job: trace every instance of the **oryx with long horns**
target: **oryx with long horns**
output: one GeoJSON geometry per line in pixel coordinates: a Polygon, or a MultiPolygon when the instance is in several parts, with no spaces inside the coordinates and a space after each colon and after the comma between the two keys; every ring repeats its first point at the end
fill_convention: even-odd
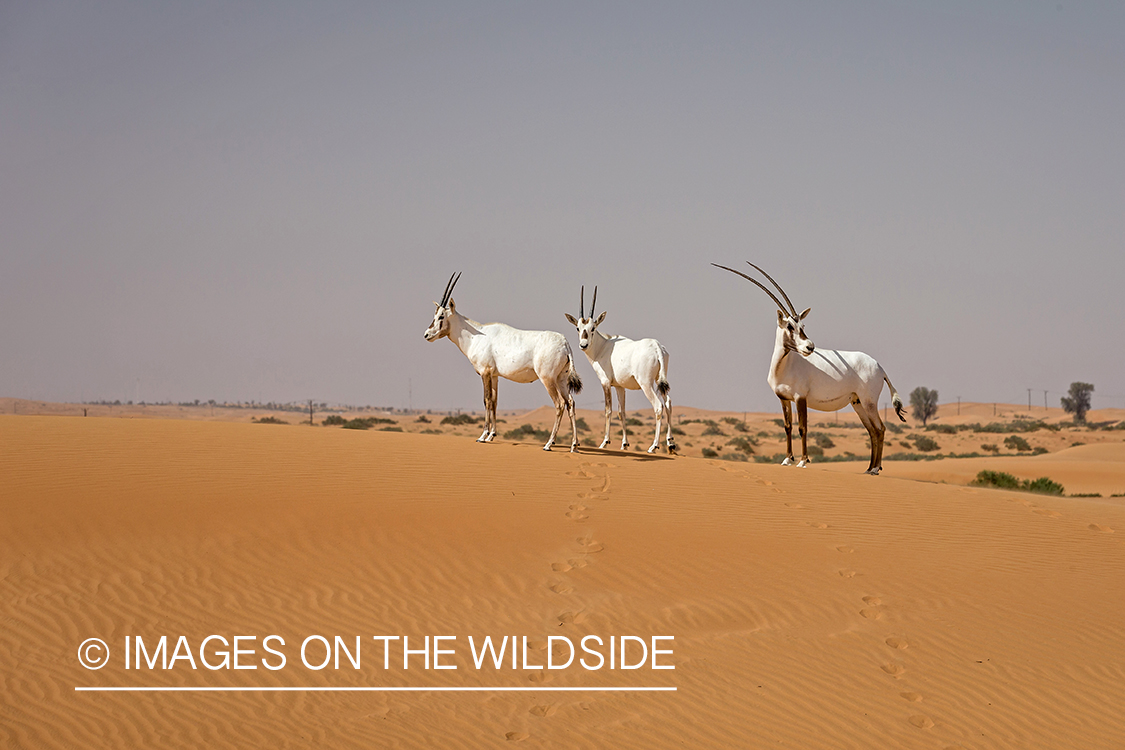
{"type": "Polygon", "coordinates": [[[807,410],[835,411],[850,403],[871,436],[871,461],[866,473],[874,475],[880,473],[885,429],[879,414],[878,403],[884,381],[890,390],[896,414],[902,421],[906,421],[902,400],[879,363],[866,353],[818,349],[805,334],[803,322],[810,312],[810,307],[799,314],[782,288],[762,268],[746,262],[764,275],[783,297],[785,305],[764,285],[742,272],[716,264],[711,264],[747,279],[763,290],[778,307],[778,326],[767,382],[781,401],[787,442],[787,456],[782,463],[787,466],[793,463],[791,403],[796,402],[803,456],[797,466],[804,467],[809,461],[807,446],[808,425],[807,410]]]}
{"type": "Polygon", "coordinates": [[[564,412],[569,415],[572,427],[571,452],[576,450],[578,443],[573,394],[580,392],[582,384],[574,366],[570,347],[562,333],[550,331],[529,331],[517,329],[502,323],[481,324],[457,312],[451,294],[461,274],[455,274],[450,278],[440,303],[434,302],[437,308],[434,318],[423,337],[431,342],[447,336],[466,357],[483,380],[486,415],[485,429],[477,442],[490,442],[495,438],[498,380],[502,377],[519,383],[528,383],[540,380],[544,385],[556,409],[556,420],[544,449],[549,451],[555,441],[564,412]]]}
{"type": "Polygon", "coordinates": [[[565,317],[578,331],[580,348],[584,351],[602,385],[605,399],[605,435],[600,447],[604,448],[610,441],[612,413],[612,387],[617,389],[622,435],[622,450],[628,447],[625,407],[625,389],[641,390],[653,406],[656,422],[655,437],[647,453],[652,453],[659,447],[662,417],[667,419],[667,448],[670,453],[675,452],[676,447],[672,429],[672,414],[667,377],[669,354],[665,347],[657,340],[650,338],[635,341],[622,336],[608,335],[596,330],[606,317],[606,311],[594,319],[597,290],[596,286],[588,318],[584,308],[584,286],[580,293],[580,314],[578,319],[565,312],[565,317]]]}

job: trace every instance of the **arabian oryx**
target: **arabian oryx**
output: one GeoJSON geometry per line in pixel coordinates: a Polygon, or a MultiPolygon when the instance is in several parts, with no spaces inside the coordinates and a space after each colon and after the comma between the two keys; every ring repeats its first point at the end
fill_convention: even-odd
{"type": "Polygon", "coordinates": [[[522,383],[542,381],[556,409],[556,419],[544,450],[550,450],[555,441],[564,412],[569,415],[572,428],[571,452],[576,450],[578,442],[572,394],[580,392],[582,383],[575,369],[569,344],[561,333],[549,331],[529,331],[516,329],[502,323],[481,324],[457,312],[451,294],[461,274],[449,280],[441,303],[435,302],[437,309],[432,322],[423,335],[426,340],[432,342],[447,336],[469,360],[483,381],[486,416],[485,429],[477,442],[490,442],[495,438],[498,383],[500,377],[522,383]]]}
{"type": "Polygon", "coordinates": [[[647,452],[652,453],[659,447],[662,417],[666,416],[668,424],[666,441],[669,453],[675,453],[676,447],[672,431],[672,416],[667,377],[669,353],[660,342],[651,338],[635,341],[622,336],[608,335],[596,330],[606,317],[605,311],[595,319],[596,286],[588,318],[584,310],[584,286],[580,293],[580,315],[578,320],[564,312],[565,317],[578,331],[580,348],[585,352],[602,385],[605,398],[605,435],[600,447],[604,448],[610,441],[612,409],[612,387],[617,389],[622,433],[622,451],[628,447],[625,408],[625,389],[642,390],[654,409],[656,424],[654,441],[647,452]]]}
{"type": "Polygon", "coordinates": [[[767,382],[781,401],[787,441],[787,456],[782,463],[787,466],[793,463],[791,402],[796,402],[802,446],[802,459],[797,465],[803,468],[809,461],[807,446],[808,427],[807,408],[823,411],[836,411],[850,402],[871,438],[871,461],[866,473],[876,475],[880,472],[885,429],[879,414],[878,403],[883,383],[887,383],[897,416],[905,423],[903,402],[883,369],[875,359],[862,352],[816,349],[812,341],[806,337],[803,322],[810,312],[811,307],[798,314],[785,292],[764,270],[747,261],[749,265],[761,272],[782,295],[785,305],[764,285],[744,273],[716,264],[711,264],[747,279],[766,292],[778,307],[778,326],[767,382]]]}

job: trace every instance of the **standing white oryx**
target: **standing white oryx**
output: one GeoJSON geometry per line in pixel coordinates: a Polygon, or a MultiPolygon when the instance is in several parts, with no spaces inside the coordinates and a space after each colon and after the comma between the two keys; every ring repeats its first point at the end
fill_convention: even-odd
{"type": "Polygon", "coordinates": [[[575,369],[569,344],[561,333],[550,331],[525,331],[500,323],[481,324],[458,313],[451,295],[460,274],[449,280],[441,303],[434,303],[437,307],[434,319],[423,335],[426,340],[432,342],[447,336],[469,360],[483,381],[486,416],[485,429],[477,442],[490,442],[495,438],[498,383],[500,377],[522,383],[542,381],[556,409],[556,420],[544,449],[549,451],[555,441],[564,412],[569,415],[572,427],[572,452],[576,450],[578,442],[572,394],[580,392],[582,383],[575,369]]]}
{"type": "Polygon", "coordinates": [[[811,307],[798,314],[785,292],[764,270],[747,261],[749,265],[761,272],[783,296],[786,306],[762,284],[744,273],[716,264],[711,264],[747,279],[765,291],[778,307],[778,328],[767,382],[781,401],[787,440],[787,455],[782,465],[793,463],[791,402],[796,401],[802,447],[802,459],[797,465],[801,468],[808,463],[807,438],[808,433],[807,412],[808,407],[822,411],[836,411],[850,402],[871,437],[871,461],[866,473],[876,475],[880,472],[885,429],[879,414],[878,403],[884,381],[889,388],[896,414],[905,423],[903,402],[883,369],[875,359],[861,352],[816,349],[812,341],[805,336],[803,321],[810,313],[811,307]],[[787,356],[796,351],[800,356],[787,356]]]}
{"type": "Polygon", "coordinates": [[[566,318],[578,330],[580,347],[586,354],[602,385],[605,398],[605,435],[600,447],[604,448],[610,441],[612,406],[612,388],[617,388],[622,434],[622,450],[628,447],[625,410],[625,389],[642,390],[654,409],[656,424],[654,441],[647,452],[652,454],[659,445],[662,416],[667,418],[667,445],[669,453],[675,453],[676,447],[672,431],[672,414],[667,377],[669,353],[660,342],[650,338],[636,341],[620,336],[609,336],[596,330],[606,317],[606,311],[594,320],[597,286],[595,290],[589,317],[584,316],[584,286],[580,294],[580,315],[578,320],[569,314],[564,314],[566,318]]]}

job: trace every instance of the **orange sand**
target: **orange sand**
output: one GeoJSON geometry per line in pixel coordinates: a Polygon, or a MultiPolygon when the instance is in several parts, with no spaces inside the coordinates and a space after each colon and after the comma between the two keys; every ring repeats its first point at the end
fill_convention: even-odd
{"type": "MultiPolygon", "coordinates": [[[[824,748],[1110,748],[1125,741],[1125,508],[1103,500],[1054,498],[911,481],[897,462],[884,477],[619,452],[545,453],[532,443],[480,445],[464,437],[254,425],[227,422],[0,416],[0,745],[7,747],[493,747],[511,742],[558,748],[769,747],[824,748]],[[75,652],[82,639],[97,635],[118,649],[125,635],[187,635],[194,643],[210,634],[281,634],[291,646],[304,635],[528,635],[534,656],[549,635],[675,635],[674,671],[522,671],[462,668],[456,671],[353,669],[258,671],[125,670],[117,660],[96,673],[79,667],[75,652]],[[675,693],[76,693],[75,685],[677,686],[675,693]]],[[[1121,462],[1111,447],[1088,446],[1033,460],[1054,460],[1077,477],[1121,462]]]]}

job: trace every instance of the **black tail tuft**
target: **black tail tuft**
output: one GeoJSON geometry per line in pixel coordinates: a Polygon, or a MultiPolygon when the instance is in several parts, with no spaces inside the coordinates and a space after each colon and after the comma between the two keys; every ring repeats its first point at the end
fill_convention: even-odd
{"type": "Polygon", "coordinates": [[[903,403],[900,397],[896,394],[892,400],[896,413],[902,422],[907,422],[903,403]]]}
{"type": "Polygon", "coordinates": [[[579,376],[574,368],[572,362],[568,373],[567,382],[570,393],[577,394],[581,392],[583,385],[579,376]]]}
{"type": "Polygon", "coordinates": [[[670,385],[665,379],[661,378],[656,382],[655,387],[656,392],[663,398],[667,398],[670,389],[670,385]]]}

